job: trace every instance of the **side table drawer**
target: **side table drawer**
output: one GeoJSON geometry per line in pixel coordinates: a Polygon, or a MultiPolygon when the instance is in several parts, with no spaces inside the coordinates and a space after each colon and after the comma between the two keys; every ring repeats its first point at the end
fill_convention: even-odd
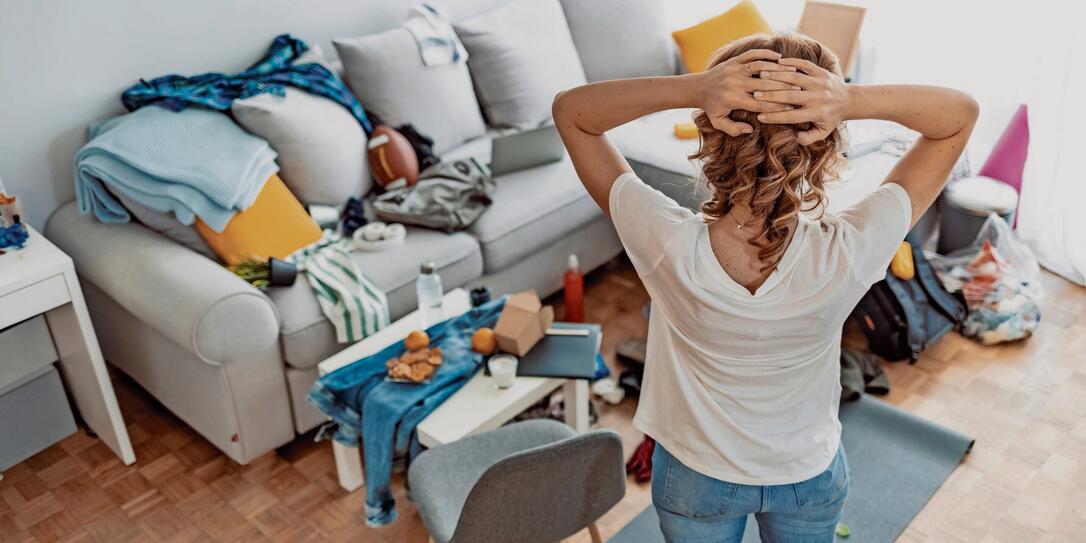
{"type": "Polygon", "coordinates": [[[47,279],[7,294],[0,298],[0,329],[6,328],[11,325],[59,306],[71,300],[63,275],[58,274],[47,279]]]}

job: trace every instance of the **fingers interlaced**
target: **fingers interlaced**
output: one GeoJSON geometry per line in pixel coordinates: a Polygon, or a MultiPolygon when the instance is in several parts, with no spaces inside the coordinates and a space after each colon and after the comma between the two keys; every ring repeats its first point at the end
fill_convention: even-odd
{"type": "Polygon", "coordinates": [[[794,124],[817,121],[817,117],[810,109],[802,108],[800,109],[793,109],[785,111],[769,112],[763,112],[758,115],[758,120],[763,123],[768,124],[794,124]]]}
{"type": "Polygon", "coordinates": [[[781,58],[777,61],[783,65],[792,66],[796,67],[798,70],[812,76],[818,76],[828,74],[827,70],[808,60],[796,58],[781,58]]]}
{"type": "Polygon", "coordinates": [[[816,83],[816,79],[808,75],[793,72],[781,71],[773,71],[768,70],[760,72],[759,76],[761,79],[785,82],[805,88],[810,88],[816,83]]]}
{"type": "Polygon", "coordinates": [[[812,102],[814,99],[810,93],[800,90],[757,90],[753,92],[754,98],[764,101],[784,104],[801,105],[805,105],[812,102]]]}
{"type": "Polygon", "coordinates": [[[733,58],[732,61],[739,63],[745,63],[762,59],[775,61],[781,58],[781,54],[771,50],[763,49],[752,49],[733,58]]]}
{"type": "Polygon", "coordinates": [[[783,65],[770,61],[759,60],[746,63],[746,71],[753,75],[764,71],[796,72],[796,67],[783,65]]]}

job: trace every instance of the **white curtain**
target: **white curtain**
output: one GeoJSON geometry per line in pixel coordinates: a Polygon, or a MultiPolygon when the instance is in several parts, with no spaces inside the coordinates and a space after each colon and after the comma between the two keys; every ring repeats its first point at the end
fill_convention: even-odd
{"type": "MultiPolygon", "coordinates": [[[[847,3],[868,7],[861,42],[870,69],[863,78],[870,83],[929,83],[960,88],[974,95],[983,109],[968,152],[975,172],[981,165],[1019,103],[1028,104],[1031,140],[1019,210],[1018,233],[1030,244],[1045,267],[1077,283],[1086,284],[1086,111],[1080,103],[1086,87],[1086,31],[1081,6],[1057,0],[1014,2],[922,0],[840,0],[847,3]]],[[[735,1],[705,0],[665,1],[671,28],[681,28],[729,8],[735,1]]],[[[803,0],[754,0],[774,29],[795,28],[802,10],[803,0]]]]}

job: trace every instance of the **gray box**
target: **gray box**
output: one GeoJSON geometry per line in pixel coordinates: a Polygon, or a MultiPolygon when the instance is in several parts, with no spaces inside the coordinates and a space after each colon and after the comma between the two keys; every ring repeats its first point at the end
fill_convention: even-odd
{"type": "Polygon", "coordinates": [[[47,326],[42,317],[37,317],[0,331],[0,470],[4,470],[20,462],[75,432],[76,428],[72,412],[58,373],[53,365],[57,357],[47,326]]]}

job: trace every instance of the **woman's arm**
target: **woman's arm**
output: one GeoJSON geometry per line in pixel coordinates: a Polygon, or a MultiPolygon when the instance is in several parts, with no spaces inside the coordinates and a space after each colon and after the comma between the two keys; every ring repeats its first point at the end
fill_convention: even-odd
{"type": "Polygon", "coordinates": [[[959,91],[938,87],[911,85],[862,86],[845,84],[839,77],[806,60],[784,58],[779,63],[798,67],[798,73],[766,72],[761,77],[796,84],[802,90],[756,92],[755,97],[760,100],[796,105],[793,111],[759,114],[759,121],[767,123],[792,123],[811,122],[815,126],[799,135],[800,144],[808,144],[823,138],[844,119],[880,119],[896,122],[922,134],[884,180],[899,184],[908,192],[912,206],[912,224],[914,224],[935,199],[945,184],[950,172],[962,153],[974,126],[979,110],[977,103],[968,95],[959,91]]]}
{"type": "Polygon", "coordinates": [[[979,114],[979,106],[969,95],[952,89],[924,86],[889,85],[885,86],[856,86],[852,88],[851,108],[846,119],[881,119],[896,122],[921,134],[904,156],[898,161],[884,182],[894,182],[905,188],[910,197],[913,217],[910,225],[914,225],[936,198],[946,183],[952,170],[965,148],[979,114]]]}
{"type": "Polygon", "coordinates": [[[580,178],[589,193],[605,214],[609,214],[608,201],[611,186],[619,175],[630,170],[628,163],[605,136],[606,131],[653,112],[674,108],[697,107],[706,111],[715,127],[734,136],[753,130],[749,125],[733,121],[727,117],[734,108],[755,111],[786,111],[792,106],[757,101],[751,92],[796,88],[789,84],[753,78],[751,74],[778,70],[795,71],[794,67],[776,64],[779,54],[769,50],[752,50],[702,73],[677,76],[653,77],[608,81],[590,84],[559,93],[553,102],[553,118],[580,178]]]}

